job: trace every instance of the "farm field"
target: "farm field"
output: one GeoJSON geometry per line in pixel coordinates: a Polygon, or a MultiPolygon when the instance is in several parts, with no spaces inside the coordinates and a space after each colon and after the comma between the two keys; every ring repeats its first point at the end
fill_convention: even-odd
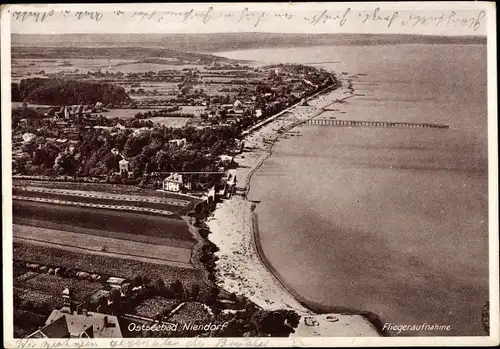
{"type": "Polygon", "coordinates": [[[176,199],[184,201],[189,201],[194,203],[200,200],[179,194],[163,192],[151,189],[145,189],[134,186],[119,184],[87,183],[52,181],[42,181],[19,179],[13,178],[13,186],[31,186],[43,188],[71,190],[94,191],[101,193],[120,194],[129,196],[131,195],[135,195],[143,199],[146,197],[153,197],[169,199],[176,199]]]}
{"type": "Polygon", "coordinates": [[[191,249],[194,245],[194,241],[189,241],[171,238],[166,238],[136,234],[131,234],[87,228],[78,227],[73,224],[64,224],[43,220],[38,220],[26,218],[15,218],[15,224],[27,226],[37,227],[58,230],[83,234],[113,238],[127,241],[132,241],[153,244],[191,249]]]}
{"type": "Polygon", "coordinates": [[[191,249],[131,241],[87,234],[77,233],[52,229],[14,224],[13,227],[13,237],[16,239],[20,238],[38,243],[43,243],[52,245],[56,245],[64,249],[68,248],[71,250],[81,250],[90,253],[96,253],[108,255],[113,255],[119,258],[135,259],[153,263],[164,264],[171,264],[175,266],[190,268],[191,249]],[[105,247],[105,252],[100,251],[102,247],[105,247]]]}
{"type": "Polygon", "coordinates": [[[107,111],[102,113],[103,116],[111,119],[116,118],[122,119],[125,120],[134,118],[134,116],[138,113],[152,112],[156,110],[159,110],[159,108],[142,108],[132,109],[119,108],[115,109],[110,109],[107,111]]]}
{"type": "MultiPolygon", "coordinates": [[[[33,108],[48,108],[52,107],[51,105],[47,105],[37,104],[27,103],[28,107],[33,108]]],[[[22,108],[23,106],[23,102],[11,102],[12,109],[13,108],[22,108]]]]}
{"type": "Polygon", "coordinates": [[[169,69],[172,70],[181,70],[185,68],[194,68],[199,66],[192,64],[167,64],[170,62],[165,62],[165,64],[159,63],[148,63],[137,61],[130,61],[125,64],[118,65],[114,65],[105,69],[111,72],[117,72],[119,71],[125,73],[139,73],[151,71],[155,72],[169,69]]]}
{"type": "Polygon", "coordinates": [[[38,197],[50,197],[49,195],[56,197],[73,197],[93,199],[108,200],[115,204],[133,204],[137,206],[140,204],[156,204],[164,206],[140,206],[143,207],[147,207],[163,209],[167,206],[174,206],[169,209],[182,208],[190,205],[190,201],[172,198],[150,197],[135,195],[128,195],[107,193],[88,190],[89,191],[67,189],[49,188],[45,188],[33,186],[13,186],[13,195],[41,195],[38,197]]]}
{"type": "Polygon", "coordinates": [[[100,69],[107,70],[112,70],[109,68],[121,63],[132,63],[132,60],[110,59],[74,59],[70,58],[66,59],[28,59],[19,58],[15,59],[12,59],[12,81],[17,82],[26,77],[42,77],[42,75],[36,74],[43,70],[47,74],[52,74],[61,72],[70,73],[85,73],[90,70],[96,70],[100,69]]]}
{"type": "MultiPolygon", "coordinates": [[[[29,291],[28,294],[33,292],[43,294],[45,298],[50,299],[54,298],[58,300],[61,299],[61,295],[63,290],[68,287],[72,290],[74,300],[83,300],[103,287],[103,285],[99,282],[87,280],[81,280],[70,278],[65,278],[53,275],[40,273],[21,282],[16,279],[14,281],[14,287],[29,291]]],[[[57,301],[55,306],[60,305],[57,301]]],[[[25,292],[21,296],[25,296],[25,292]]],[[[40,299],[41,296],[37,298],[40,299]]]]}
{"type": "Polygon", "coordinates": [[[20,285],[14,281],[14,296],[16,300],[18,307],[22,309],[30,309],[35,310],[39,313],[47,313],[51,309],[62,306],[61,294],[64,288],[60,289],[58,295],[49,294],[35,290],[31,289],[34,285],[29,286],[25,284],[20,285]]]}
{"type": "Polygon", "coordinates": [[[179,280],[186,286],[198,283],[202,280],[201,271],[193,269],[144,262],[137,260],[123,259],[101,255],[66,250],[52,246],[44,246],[24,241],[14,240],[13,245],[13,255],[17,260],[67,268],[72,268],[88,272],[132,279],[137,276],[146,276],[153,280],[158,278],[163,279],[165,283],[169,283],[179,280]]]}
{"type": "Polygon", "coordinates": [[[148,236],[174,238],[189,241],[194,241],[195,239],[189,231],[186,223],[180,219],[175,219],[168,217],[131,212],[123,212],[111,210],[69,206],[19,200],[13,200],[13,215],[15,224],[17,218],[26,218],[30,219],[50,221],[58,223],[74,225],[79,227],[131,234],[138,234],[148,236]]]}
{"type": "MultiPolygon", "coordinates": [[[[18,191],[14,189],[13,192],[14,199],[26,198],[26,200],[40,198],[51,200],[68,201],[70,202],[105,205],[113,205],[131,207],[136,207],[168,211],[172,212],[172,208],[177,211],[181,207],[166,204],[137,201],[122,201],[109,199],[93,198],[81,196],[67,195],[40,192],[18,191]]],[[[176,217],[172,215],[172,219],[176,217]]]]}
{"type": "Polygon", "coordinates": [[[161,116],[157,117],[152,117],[148,119],[154,123],[159,123],[157,124],[163,125],[167,127],[180,128],[186,125],[191,119],[192,118],[172,117],[164,117],[161,116]]]}

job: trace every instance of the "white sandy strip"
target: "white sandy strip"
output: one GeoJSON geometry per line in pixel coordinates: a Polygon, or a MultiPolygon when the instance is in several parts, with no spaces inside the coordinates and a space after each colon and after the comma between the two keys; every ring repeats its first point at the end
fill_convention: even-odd
{"type": "Polygon", "coordinates": [[[100,208],[125,211],[130,211],[147,212],[160,214],[169,216],[174,214],[173,212],[165,210],[161,210],[149,208],[130,206],[97,204],[78,202],[53,199],[31,197],[27,197],[23,196],[13,195],[11,198],[19,200],[31,201],[40,202],[57,204],[68,205],[83,207],[100,208]]]}
{"type": "MultiPolygon", "coordinates": [[[[251,202],[240,196],[236,196],[219,204],[212,217],[206,221],[211,233],[208,238],[219,247],[217,267],[217,284],[230,292],[245,296],[264,309],[293,309],[301,315],[301,321],[293,337],[325,336],[378,336],[376,329],[363,317],[356,315],[324,314],[316,314],[303,307],[280,283],[261,261],[254,246],[253,241],[251,202]]],[[[236,170],[239,183],[239,187],[248,187],[250,178],[255,170],[268,155],[272,140],[276,140],[278,130],[297,123],[320,115],[324,106],[329,105],[334,101],[346,96],[350,92],[347,88],[343,87],[337,90],[318,97],[308,102],[309,106],[299,106],[244,138],[246,146],[256,150],[236,156],[235,161],[241,166],[236,170]]]]}
{"type": "Polygon", "coordinates": [[[245,296],[264,309],[278,309],[282,308],[293,309],[303,312],[308,312],[289,293],[285,291],[274,277],[261,262],[259,257],[253,245],[251,207],[251,203],[240,197],[235,197],[219,205],[213,217],[207,223],[211,231],[210,240],[218,246],[220,250],[216,255],[220,258],[217,262],[217,283],[226,290],[245,296]]]}
{"type": "Polygon", "coordinates": [[[13,238],[20,239],[35,243],[47,245],[54,247],[88,253],[100,254],[118,258],[132,259],[150,263],[163,264],[187,268],[193,268],[190,263],[191,253],[191,249],[125,240],[87,234],[83,234],[52,229],[13,224],[13,238]],[[106,251],[101,251],[101,247],[105,247],[106,251]]]}
{"type": "Polygon", "coordinates": [[[72,190],[68,189],[46,188],[31,186],[14,186],[15,189],[24,190],[22,191],[39,192],[64,195],[78,196],[92,198],[110,199],[114,200],[129,201],[140,202],[157,203],[161,203],[185,207],[191,202],[177,199],[150,197],[137,195],[119,194],[114,194],[94,191],[72,190]]]}

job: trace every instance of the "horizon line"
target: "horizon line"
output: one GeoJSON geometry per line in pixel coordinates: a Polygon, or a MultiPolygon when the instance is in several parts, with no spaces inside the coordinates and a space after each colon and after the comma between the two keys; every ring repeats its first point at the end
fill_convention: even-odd
{"type": "Polygon", "coordinates": [[[17,33],[11,32],[10,35],[42,35],[46,36],[65,35],[208,35],[241,34],[269,34],[292,35],[345,35],[357,35],[380,36],[411,36],[416,37],[420,36],[431,37],[468,37],[487,38],[487,34],[428,34],[424,33],[420,34],[408,33],[359,33],[355,32],[345,33],[307,33],[273,32],[244,31],[242,32],[219,32],[197,33],[194,32],[190,33],[187,32],[183,33],[176,32],[168,33],[142,32],[130,33],[107,32],[95,33],[23,33],[17,33]]]}

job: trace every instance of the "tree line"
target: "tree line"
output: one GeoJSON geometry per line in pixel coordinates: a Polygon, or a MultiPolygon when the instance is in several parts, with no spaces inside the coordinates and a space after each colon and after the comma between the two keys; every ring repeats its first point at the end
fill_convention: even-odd
{"type": "Polygon", "coordinates": [[[130,102],[130,98],[123,87],[117,86],[113,84],[94,81],[85,81],[65,79],[49,78],[31,78],[24,79],[19,83],[11,83],[12,102],[21,102],[25,101],[38,104],[55,105],[64,105],[93,104],[100,102],[107,104],[121,104],[130,102]]]}

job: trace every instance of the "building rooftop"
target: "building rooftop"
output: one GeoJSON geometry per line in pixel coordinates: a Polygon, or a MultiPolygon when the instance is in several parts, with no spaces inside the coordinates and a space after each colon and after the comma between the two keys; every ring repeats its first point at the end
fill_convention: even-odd
{"type": "Polygon", "coordinates": [[[53,310],[46,322],[45,326],[32,334],[27,338],[117,338],[123,338],[122,333],[116,316],[93,312],[88,312],[81,314],[70,314],[60,310],[53,310]]]}
{"type": "Polygon", "coordinates": [[[163,180],[165,181],[174,182],[183,183],[183,179],[182,175],[181,175],[177,173],[173,173],[168,176],[168,177],[163,180]]]}

